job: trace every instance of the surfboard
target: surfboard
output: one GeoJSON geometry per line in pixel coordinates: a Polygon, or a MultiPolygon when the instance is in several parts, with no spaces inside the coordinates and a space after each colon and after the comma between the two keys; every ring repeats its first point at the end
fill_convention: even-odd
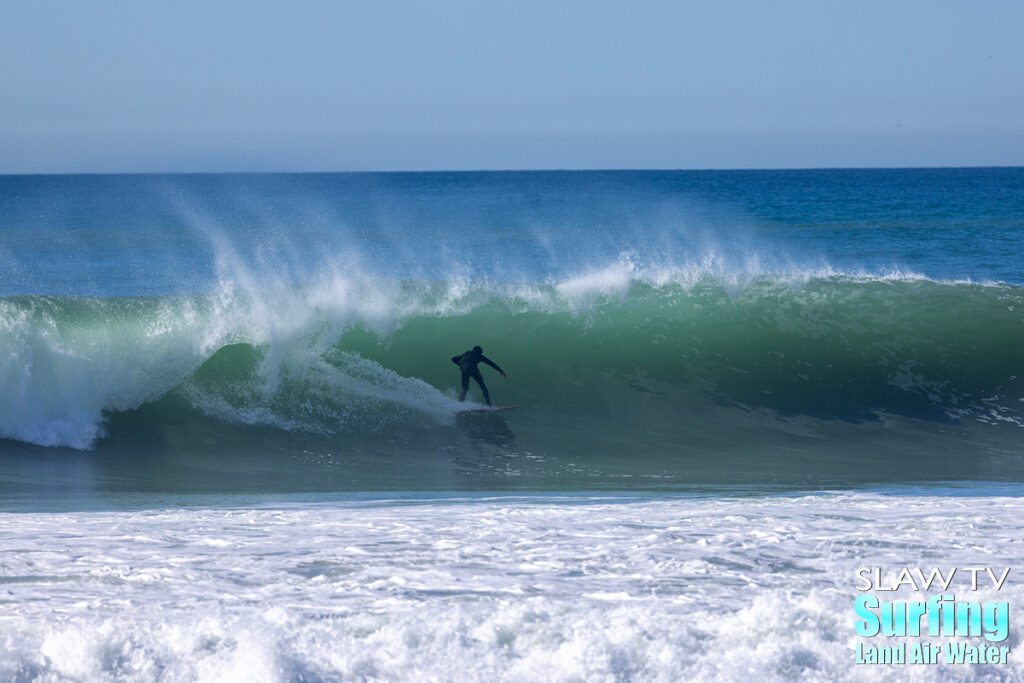
{"type": "Polygon", "coordinates": [[[512,410],[518,408],[518,405],[511,405],[509,406],[493,406],[481,408],[468,409],[457,411],[460,414],[481,414],[501,412],[512,410]]]}

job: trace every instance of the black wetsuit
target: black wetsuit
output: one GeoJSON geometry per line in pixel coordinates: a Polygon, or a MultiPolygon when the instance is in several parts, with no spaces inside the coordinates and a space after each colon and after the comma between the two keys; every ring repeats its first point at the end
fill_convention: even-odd
{"type": "Polygon", "coordinates": [[[499,366],[490,360],[480,352],[470,350],[451,358],[453,363],[461,368],[462,390],[459,400],[463,402],[468,391],[470,378],[474,378],[480,387],[487,405],[491,405],[489,393],[478,368],[480,362],[486,363],[503,375],[504,373],[499,366]]]}

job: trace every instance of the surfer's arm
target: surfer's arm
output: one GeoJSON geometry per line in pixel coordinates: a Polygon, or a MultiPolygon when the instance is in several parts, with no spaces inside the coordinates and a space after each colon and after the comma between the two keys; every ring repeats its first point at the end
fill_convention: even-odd
{"type": "Polygon", "coordinates": [[[485,356],[481,356],[481,361],[482,361],[493,368],[497,371],[503,376],[506,376],[503,370],[496,364],[485,356]]]}
{"type": "Polygon", "coordinates": [[[462,356],[461,354],[452,357],[451,360],[455,365],[461,367],[461,360],[462,356]]]}

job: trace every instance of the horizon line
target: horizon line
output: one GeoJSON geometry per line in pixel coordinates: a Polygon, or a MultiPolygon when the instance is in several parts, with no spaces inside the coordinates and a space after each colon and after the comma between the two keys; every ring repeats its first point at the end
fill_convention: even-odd
{"type": "Polygon", "coordinates": [[[486,168],[442,169],[312,170],[243,170],[197,171],[178,170],[168,171],[40,171],[16,172],[0,171],[0,177],[29,176],[98,176],[223,175],[306,175],[375,174],[490,173],[494,174],[527,173],[595,173],[628,172],[668,173],[677,172],[791,172],[814,171],[874,171],[897,170],[944,170],[1023,169],[1024,165],[977,164],[973,165],[839,166],[771,167],[643,168],[639,167],[629,168],[524,168],[490,169],[486,168]]]}

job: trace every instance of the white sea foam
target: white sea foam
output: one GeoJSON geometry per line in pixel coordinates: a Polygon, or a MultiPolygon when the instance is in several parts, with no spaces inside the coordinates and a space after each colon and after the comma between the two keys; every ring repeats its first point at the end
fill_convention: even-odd
{"type": "MultiPolygon", "coordinates": [[[[589,680],[698,681],[1020,680],[1024,667],[1014,654],[1007,665],[853,666],[855,573],[858,567],[1014,567],[1004,589],[959,593],[960,598],[1011,602],[1009,646],[1017,646],[1021,632],[1013,611],[1024,595],[1014,571],[1021,566],[1024,505],[1019,498],[852,493],[773,498],[637,500],[608,498],[387,501],[244,509],[188,509],[130,512],[0,514],[0,601],[0,680],[257,681],[318,680],[589,680]]],[[[901,592],[895,598],[914,600],[919,594],[901,592]]]]}

